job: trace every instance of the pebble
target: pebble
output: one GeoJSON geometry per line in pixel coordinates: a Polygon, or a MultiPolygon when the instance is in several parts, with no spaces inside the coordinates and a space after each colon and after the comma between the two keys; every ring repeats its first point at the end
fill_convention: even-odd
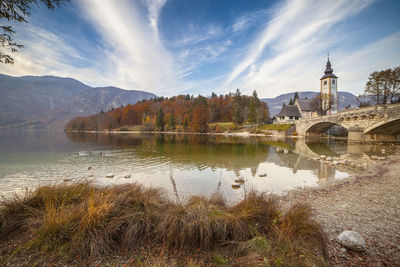
{"type": "Polygon", "coordinates": [[[240,184],[236,183],[233,183],[232,186],[232,188],[236,189],[240,188],[240,184]]]}
{"type": "Polygon", "coordinates": [[[106,176],[106,178],[113,178],[114,176],[114,174],[112,173],[108,173],[106,176]]]}
{"type": "Polygon", "coordinates": [[[123,177],[125,178],[131,178],[131,176],[132,175],[128,174],[123,177]]]}

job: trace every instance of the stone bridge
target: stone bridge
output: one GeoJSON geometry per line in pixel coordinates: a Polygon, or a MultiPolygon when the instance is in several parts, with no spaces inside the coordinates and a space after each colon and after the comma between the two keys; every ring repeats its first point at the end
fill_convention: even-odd
{"type": "Polygon", "coordinates": [[[321,135],[334,125],[338,125],[348,129],[348,141],[400,141],[400,104],[389,104],[387,105],[378,105],[356,109],[342,111],[335,114],[303,119],[295,122],[296,131],[299,136],[316,136],[321,135]]]}

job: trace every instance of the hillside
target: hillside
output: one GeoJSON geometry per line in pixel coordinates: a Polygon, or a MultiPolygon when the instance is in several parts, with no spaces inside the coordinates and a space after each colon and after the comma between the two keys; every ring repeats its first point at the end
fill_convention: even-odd
{"type": "Polygon", "coordinates": [[[51,76],[42,76],[38,77],[34,76],[14,77],[0,74],[0,128],[11,127],[59,128],[61,128],[72,118],[78,116],[85,116],[97,113],[102,110],[106,110],[128,104],[133,104],[144,99],[149,99],[157,96],[148,92],[133,90],[125,90],[114,87],[105,87],[93,88],[71,78],[63,78],[51,76]]]}
{"type": "MultiPolygon", "coordinates": [[[[268,98],[260,99],[263,101],[267,103],[270,111],[271,116],[278,114],[283,104],[284,103],[288,104],[290,100],[290,99],[294,97],[294,91],[293,93],[289,93],[280,95],[274,98],[268,98]]],[[[358,98],[354,95],[351,93],[338,91],[339,105],[339,110],[343,109],[347,106],[349,105],[354,106],[358,106],[359,102],[358,98]]],[[[302,92],[298,92],[300,98],[306,98],[311,99],[318,95],[318,92],[306,91],[300,91],[302,92]]]]}

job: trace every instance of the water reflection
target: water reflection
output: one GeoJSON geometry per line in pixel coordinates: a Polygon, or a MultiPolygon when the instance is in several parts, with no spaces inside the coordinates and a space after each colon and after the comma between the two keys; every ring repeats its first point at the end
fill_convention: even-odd
{"type": "Polygon", "coordinates": [[[390,148],[377,145],[349,145],[345,142],[295,139],[281,140],[261,137],[253,138],[219,136],[185,135],[114,134],[63,133],[45,132],[0,132],[0,194],[15,192],[19,188],[67,179],[91,177],[100,184],[138,182],[152,186],[162,187],[171,195],[184,197],[193,194],[210,194],[217,190],[223,191],[228,200],[239,199],[245,191],[251,188],[278,193],[300,186],[313,186],[347,177],[358,168],[319,160],[320,155],[336,158],[346,155],[355,159],[361,159],[373,155],[380,155],[383,147],[390,154],[390,148]],[[243,176],[246,182],[237,190],[232,189],[231,184],[237,176],[243,176]],[[112,179],[104,178],[108,172],[113,172],[116,176],[112,179]],[[133,176],[128,180],[123,177],[133,176]]]}

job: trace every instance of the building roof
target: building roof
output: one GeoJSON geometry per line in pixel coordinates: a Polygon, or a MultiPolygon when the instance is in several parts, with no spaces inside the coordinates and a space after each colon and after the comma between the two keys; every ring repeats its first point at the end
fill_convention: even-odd
{"type": "Polygon", "coordinates": [[[283,105],[283,106],[281,110],[277,116],[278,117],[301,117],[301,114],[297,106],[295,105],[283,105]]]}
{"type": "Polygon", "coordinates": [[[309,99],[296,99],[296,101],[298,104],[300,108],[300,110],[305,111],[314,111],[316,110],[315,103],[313,100],[309,99]]]}
{"type": "Polygon", "coordinates": [[[329,58],[328,56],[328,58],[325,71],[324,70],[325,75],[321,78],[321,80],[326,78],[329,77],[336,78],[338,77],[333,74],[333,70],[331,66],[331,64],[329,58]]]}

